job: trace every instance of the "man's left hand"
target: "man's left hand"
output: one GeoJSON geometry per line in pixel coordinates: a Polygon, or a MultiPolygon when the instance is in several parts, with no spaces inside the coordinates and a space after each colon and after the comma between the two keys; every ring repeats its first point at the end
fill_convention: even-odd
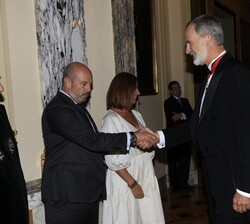
{"type": "Polygon", "coordinates": [[[236,212],[243,213],[249,210],[250,208],[250,198],[247,197],[242,195],[237,192],[236,192],[233,199],[233,208],[236,212]]]}

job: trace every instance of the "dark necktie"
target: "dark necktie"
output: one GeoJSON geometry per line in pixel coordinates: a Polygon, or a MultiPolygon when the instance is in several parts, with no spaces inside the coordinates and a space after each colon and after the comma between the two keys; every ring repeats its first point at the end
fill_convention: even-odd
{"type": "Polygon", "coordinates": [[[81,112],[83,112],[88,119],[92,127],[95,132],[98,132],[98,130],[94,121],[92,117],[84,105],[78,104],[76,105],[80,108],[81,112]]]}
{"type": "Polygon", "coordinates": [[[183,108],[183,107],[182,103],[181,98],[178,98],[177,100],[180,105],[181,108],[183,108]]]}

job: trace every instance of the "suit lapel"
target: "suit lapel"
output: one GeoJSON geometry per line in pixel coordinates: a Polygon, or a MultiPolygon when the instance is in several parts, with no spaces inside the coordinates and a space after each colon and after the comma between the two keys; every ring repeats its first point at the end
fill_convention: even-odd
{"type": "Polygon", "coordinates": [[[84,118],[84,119],[88,121],[88,122],[92,127],[95,132],[98,132],[98,130],[96,125],[92,117],[86,108],[85,105],[79,104],[77,104],[75,105],[78,111],[84,118]]]}
{"type": "Polygon", "coordinates": [[[208,88],[207,89],[206,93],[202,107],[202,110],[200,115],[199,122],[200,124],[200,122],[203,118],[210,106],[215,96],[216,89],[223,73],[222,71],[218,73],[214,73],[208,88]]]}
{"type": "Polygon", "coordinates": [[[208,110],[211,104],[214,97],[216,97],[215,94],[215,92],[218,86],[218,84],[223,74],[223,69],[228,62],[232,57],[230,53],[227,52],[221,60],[220,63],[219,63],[210,83],[210,85],[208,89],[208,96],[204,99],[205,101],[203,105],[203,107],[205,103],[205,106],[201,112],[200,116],[199,117],[201,102],[202,98],[204,90],[205,90],[206,82],[206,80],[204,80],[201,86],[197,100],[197,101],[194,112],[193,113],[191,124],[191,129],[194,136],[195,134],[197,129],[205,114],[208,110]]]}
{"type": "Polygon", "coordinates": [[[89,119],[88,120],[93,128],[95,132],[99,132],[98,131],[97,127],[92,117],[86,108],[84,107],[85,116],[89,119]]]}
{"type": "Polygon", "coordinates": [[[205,78],[201,85],[199,93],[197,100],[197,101],[194,112],[193,113],[192,120],[192,124],[195,126],[193,127],[197,127],[200,120],[199,113],[200,113],[200,109],[203,93],[205,89],[206,83],[206,81],[205,78]]]}
{"type": "Polygon", "coordinates": [[[95,132],[99,132],[98,131],[97,127],[93,119],[92,120],[92,116],[89,113],[85,107],[85,105],[81,104],[76,104],[73,100],[63,93],[59,91],[58,94],[58,95],[66,104],[70,105],[78,111],[76,112],[79,112],[82,117],[83,118],[89,123],[95,132]]]}

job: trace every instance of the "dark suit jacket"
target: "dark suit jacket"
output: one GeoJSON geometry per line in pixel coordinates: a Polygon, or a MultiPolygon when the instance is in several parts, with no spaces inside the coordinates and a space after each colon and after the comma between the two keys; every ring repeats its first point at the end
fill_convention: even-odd
{"type": "Polygon", "coordinates": [[[204,101],[200,118],[199,115],[202,95],[205,87],[205,82],[203,83],[191,123],[191,130],[192,136],[199,148],[203,157],[206,157],[214,155],[219,152],[224,151],[228,160],[230,161],[230,169],[233,175],[233,179],[236,188],[246,192],[250,192],[250,140],[249,136],[250,132],[250,71],[243,66],[238,62],[228,53],[226,53],[219,63],[208,87],[204,101]]]}
{"type": "Polygon", "coordinates": [[[127,143],[127,137],[126,133],[112,134],[107,134],[95,132],[89,120],[84,113],[69,97],[59,91],[58,93],[45,108],[42,118],[42,127],[45,146],[45,161],[42,178],[42,197],[43,201],[60,201],[82,203],[92,203],[98,200],[100,196],[106,197],[105,186],[105,167],[103,161],[103,152],[118,149],[126,151],[127,143]]]}
{"type": "Polygon", "coordinates": [[[165,149],[169,149],[181,144],[187,142],[191,140],[190,129],[190,120],[187,120],[187,121],[178,125],[169,127],[170,128],[164,129],[162,131],[165,137],[165,149]]]}
{"type": "Polygon", "coordinates": [[[189,141],[191,140],[190,129],[190,124],[189,120],[192,114],[193,110],[187,98],[181,98],[182,102],[182,106],[181,108],[180,104],[176,98],[172,96],[171,96],[166,100],[164,102],[164,109],[167,121],[167,129],[164,129],[163,132],[165,136],[165,149],[169,149],[189,141]],[[171,117],[173,116],[173,112],[178,113],[184,113],[186,114],[187,120],[180,120],[176,122],[172,121],[171,117]]]}
{"type": "Polygon", "coordinates": [[[173,112],[178,113],[184,113],[189,120],[192,114],[193,110],[187,98],[180,98],[182,103],[182,108],[181,106],[177,99],[173,96],[170,96],[169,98],[164,101],[164,109],[167,121],[167,127],[169,127],[180,124],[185,122],[187,120],[179,120],[175,122],[171,119],[173,115],[173,112]]]}
{"type": "Polygon", "coordinates": [[[0,214],[1,220],[8,220],[7,223],[12,224],[21,224],[19,223],[27,224],[29,223],[28,218],[28,206],[26,186],[20,162],[18,150],[16,141],[11,127],[4,107],[3,105],[0,105],[0,195],[0,214]]]}

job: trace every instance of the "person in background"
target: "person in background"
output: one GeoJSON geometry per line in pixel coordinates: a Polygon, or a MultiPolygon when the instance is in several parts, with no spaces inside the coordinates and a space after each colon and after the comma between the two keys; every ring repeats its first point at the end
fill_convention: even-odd
{"type": "Polygon", "coordinates": [[[202,156],[202,164],[204,180],[208,196],[211,224],[243,224],[250,223],[250,171],[250,140],[249,136],[250,130],[250,70],[233,58],[229,52],[226,52],[224,45],[224,36],[222,26],[218,19],[213,16],[207,15],[201,15],[188,23],[185,30],[186,48],[186,54],[193,56],[193,62],[196,66],[201,65],[206,65],[210,71],[201,86],[197,101],[191,121],[191,134],[202,156]]]}
{"type": "MultiPolygon", "coordinates": [[[[4,105],[0,104],[0,191],[1,195],[0,200],[0,215],[1,223],[5,221],[6,223],[11,224],[27,224],[29,223],[27,194],[26,185],[20,161],[18,149],[16,140],[7,115],[4,105]]],[[[0,82],[0,94],[5,90],[0,82]]]]}
{"type": "Polygon", "coordinates": [[[90,97],[93,86],[93,78],[90,69],[85,65],[79,62],[71,62],[65,69],[63,75],[61,88],[57,94],[44,109],[42,117],[42,128],[45,147],[45,161],[43,169],[41,191],[43,200],[45,207],[45,214],[46,224],[52,224],[56,223],[65,224],[94,224],[98,223],[98,212],[100,199],[106,198],[105,177],[106,172],[103,153],[119,150],[125,154],[129,152],[131,145],[138,145],[144,149],[149,148],[156,144],[159,140],[158,138],[146,131],[146,129],[141,129],[134,132],[126,132],[114,134],[99,133],[93,119],[85,107],[90,97]]]}
{"type": "MultiPolygon", "coordinates": [[[[167,150],[168,164],[168,170],[170,185],[175,191],[182,190],[191,189],[191,187],[188,183],[189,173],[190,169],[191,149],[191,141],[187,141],[174,147],[167,150]]],[[[181,98],[181,88],[179,82],[175,81],[171,81],[168,85],[169,93],[170,93],[170,97],[164,101],[164,109],[167,122],[167,128],[182,124],[191,118],[193,110],[187,98],[181,98]]]]}
{"type": "MultiPolygon", "coordinates": [[[[132,145],[127,155],[118,150],[105,155],[105,160],[108,167],[106,179],[107,197],[103,202],[101,221],[102,224],[154,224],[165,224],[161,200],[157,178],[156,178],[152,161],[155,154],[153,150],[146,152],[139,149],[136,145],[132,145]]],[[[113,79],[108,90],[106,99],[107,111],[103,118],[101,131],[107,133],[135,132],[146,126],[141,114],[135,108],[136,103],[140,93],[137,84],[137,78],[129,73],[123,72],[116,75],[113,79]]]]}

